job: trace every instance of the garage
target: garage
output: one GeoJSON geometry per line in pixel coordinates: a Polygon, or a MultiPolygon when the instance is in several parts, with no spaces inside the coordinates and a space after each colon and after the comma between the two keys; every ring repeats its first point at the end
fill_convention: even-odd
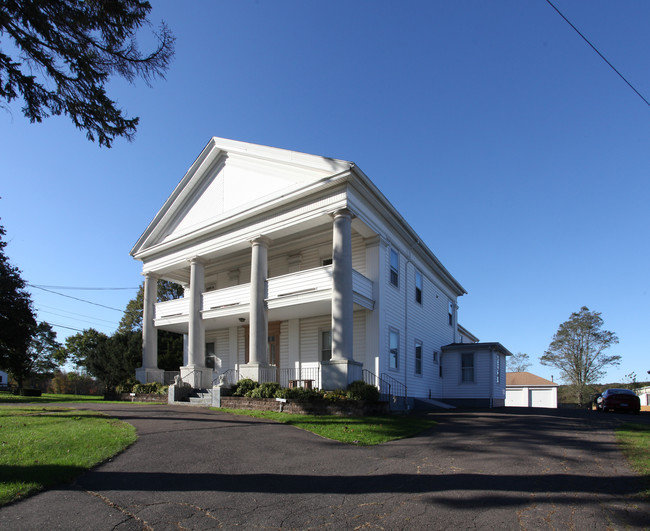
{"type": "Polygon", "coordinates": [[[558,384],[528,372],[514,372],[512,373],[506,373],[506,398],[505,403],[506,407],[524,407],[547,408],[557,408],[557,390],[558,384]]]}

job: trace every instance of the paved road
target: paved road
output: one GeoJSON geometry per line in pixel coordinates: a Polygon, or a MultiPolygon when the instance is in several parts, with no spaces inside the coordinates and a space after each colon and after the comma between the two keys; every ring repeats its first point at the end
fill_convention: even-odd
{"type": "MultiPolygon", "coordinates": [[[[650,501],[632,497],[641,485],[616,448],[612,428],[622,420],[640,420],[623,415],[578,411],[519,411],[505,410],[433,413],[439,426],[419,436],[370,448],[359,448],[334,442],[289,426],[195,408],[106,404],[79,408],[100,410],[136,425],[140,440],[116,458],[79,477],[72,485],[62,486],[0,509],[0,530],[76,530],[281,529],[586,529],[650,529],[650,501]]],[[[647,414],[639,419],[648,422],[647,414]]]]}

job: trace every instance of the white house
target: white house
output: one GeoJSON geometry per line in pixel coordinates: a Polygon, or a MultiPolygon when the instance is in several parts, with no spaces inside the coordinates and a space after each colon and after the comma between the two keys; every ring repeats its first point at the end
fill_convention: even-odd
{"type": "Polygon", "coordinates": [[[505,400],[505,356],[511,354],[499,343],[481,343],[467,331],[459,332],[456,300],[466,292],[371,181],[354,163],[214,137],[207,145],[132,249],[131,255],[142,262],[145,281],[143,327],[143,363],[136,376],[141,382],[162,381],[162,371],[157,368],[157,329],[185,334],[187,347],[180,378],[196,387],[209,387],[219,374],[286,384],[293,380],[306,380],[323,389],[344,388],[350,382],[363,378],[383,389],[390,385],[391,393],[475,405],[503,405],[505,400]],[[156,304],[156,279],[165,279],[184,285],[185,295],[180,299],[156,304]]]}
{"type": "Polygon", "coordinates": [[[526,407],[557,408],[557,394],[558,384],[528,372],[510,372],[506,374],[506,400],[505,405],[508,407],[526,407]]]}
{"type": "Polygon", "coordinates": [[[7,387],[8,385],[8,375],[6,372],[2,371],[0,371],[0,388],[7,387]]]}

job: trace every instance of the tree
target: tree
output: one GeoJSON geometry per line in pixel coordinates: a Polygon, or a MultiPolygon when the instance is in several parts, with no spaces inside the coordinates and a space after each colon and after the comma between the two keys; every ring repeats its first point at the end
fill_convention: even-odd
{"type": "Polygon", "coordinates": [[[8,371],[17,382],[19,387],[23,387],[24,380],[33,375],[44,375],[51,374],[61,365],[65,362],[65,357],[61,357],[61,345],[56,339],[56,333],[48,322],[40,322],[36,327],[32,339],[24,356],[14,356],[11,361],[8,371]]]}
{"type": "Polygon", "coordinates": [[[531,366],[530,358],[528,354],[520,352],[509,357],[507,357],[506,362],[508,372],[524,372],[528,370],[531,366]]]}
{"type": "Polygon", "coordinates": [[[94,355],[103,343],[108,340],[108,336],[92,328],[90,328],[74,335],[68,337],[65,342],[64,352],[64,356],[71,361],[78,367],[87,367],[87,361],[88,357],[94,355]]]}
{"type": "Polygon", "coordinates": [[[23,100],[22,113],[32,122],[40,122],[50,115],[67,115],[78,129],[85,130],[88,139],[110,148],[115,137],[133,138],[140,118],[127,118],[106,93],[105,86],[113,75],[117,75],[132,83],[137,78],[141,78],[149,85],[154,78],[164,76],[174,54],[174,36],[163,22],[158,33],[154,33],[158,43],[153,52],[145,55],[139,50],[136,38],[137,31],[145,24],[152,7],[147,0],[4,0],[0,5],[0,37],[6,36],[16,50],[9,56],[5,45],[0,53],[0,98],[8,103],[19,98],[23,100]]]}
{"type": "Polygon", "coordinates": [[[588,385],[603,377],[607,366],[620,364],[621,355],[606,355],[605,351],[610,347],[618,343],[618,338],[613,332],[602,330],[603,320],[599,312],[593,312],[583,306],[579,312],[572,313],[569,319],[560,325],[548,349],[540,359],[542,365],[553,366],[560,370],[562,379],[572,386],[575,399],[582,405],[586,404],[588,397],[588,385]]]}
{"type": "MultiPolygon", "coordinates": [[[[6,233],[5,229],[0,225],[0,367],[12,374],[21,375],[20,368],[27,356],[27,352],[32,338],[36,331],[37,326],[32,307],[31,295],[25,290],[25,282],[21,277],[19,269],[11,264],[5,254],[4,250],[7,244],[3,239],[6,233]]],[[[22,378],[17,381],[22,387],[22,378]]]]}
{"type": "Polygon", "coordinates": [[[104,341],[95,349],[89,351],[86,360],[86,366],[89,373],[103,382],[107,391],[112,391],[119,384],[134,377],[135,371],[141,360],[141,335],[134,332],[116,333],[104,341]]]}

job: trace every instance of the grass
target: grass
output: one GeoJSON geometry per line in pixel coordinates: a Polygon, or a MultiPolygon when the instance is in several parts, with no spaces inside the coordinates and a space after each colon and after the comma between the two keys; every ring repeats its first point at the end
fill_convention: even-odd
{"type": "Polygon", "coordinates": [[[47,407],[15,407],[5,406],[0,408],[0,506],[24,497],[54,484],[70,481],[84,471],[122,451],[136,440],[135,428],[127,423],[109,418],[97,412],[83,412],[65,408],[47,407]]]}
{"type": "Polygon", "coordinates": [[[403,416],[344,417],[332,415],[298,415],[268,411],[234,409],[222,408],[212,408],[218,411],[272,420],[294,426],[327,438],[350,444],[365,446],[381,444],[392,440],[406,438],[417,434],[436,425],[435,421],[426,418],[403,416]]]}
{"type": "Polygon", "coordinates": [[[103,401],[103,396],[89,395],[50,394],[48,393],[44,393],[39,397],[14,395],[10,392],[6,391],[2,391],[0,394],[0,403],[39,403],[62,402],[74,402],[103,401]]]}
{"type": "Polygon", "coordinates": [[[641,475],[644,480],[645,489],[641,494],[645,497],[650,497],[650,426],[641,424],[626,423],[616,429],[616,436],[624,454],[628,460],[633,469],[641,475]]]}
{"type": "MultiPolygon", "coordinates": [[[[128,401],[114,401],[104,400],[103,396],[93,395],[49,394],[51,393],[44,393],[39,397],[34,397],[14,395],[10,392],[0,391],[0,404],[15,403],[33,404],[46,403],[66,403],[100,402],[107,404],[121,404],[132,403],[128,401]]],[[[159,402],[143,402],[135,401],[134,404],[145,404],[150,405],[159,404],[159,402]]]]}

